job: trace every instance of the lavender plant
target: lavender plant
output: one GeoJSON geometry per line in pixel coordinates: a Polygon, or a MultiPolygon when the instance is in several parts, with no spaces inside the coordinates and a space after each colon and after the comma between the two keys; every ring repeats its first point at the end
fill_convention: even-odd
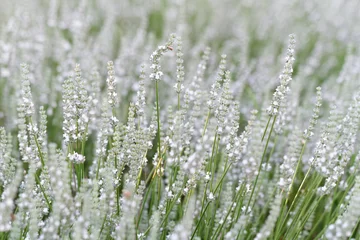
{"type": "Polygon", "coordinates": [[[0,239],[212,239],[305,239],[360,239],[360,178],[359,119],[360,113],[360,59],[358,37],[358,1],[262,1],[233,0],[219,1],[162,0],[146,1],[131,0],[85,1],[24,1],[17,0],[3,2],[0,13],[0,239]]]}

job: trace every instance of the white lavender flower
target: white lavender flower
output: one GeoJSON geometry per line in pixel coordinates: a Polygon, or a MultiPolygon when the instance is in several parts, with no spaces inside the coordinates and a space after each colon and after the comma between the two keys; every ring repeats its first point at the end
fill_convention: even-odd
{"type": "Polygon", "coordinates": [[[224,79],[225,78],[226,58],[227,57],[224,53],[222,56],[221,54],[221,59],[215,83],[211,85],[210,95],[210,99],[207,102],[207,104],[210,110],[211,110],[217,107],[218,99],[221,96],[219,96],[221,93],[221,83],[224,79]]]}
{"type": "Polygon", "coordinates": [[[295,37],[292,33],[290,36],[289,34],[289,43],[287,51],[287,55],[285,59],[285,63],[284,68],[281,75],[279,76],[280,84],[276,89],[274,95],[273,93],[273,97],[271,105],[267,108],[267,112],[271,115],[276,115],[279,113],[279,109],[282,103],[285,101],[287,93],[289,92],[289,88],[288,86],[290,82],[292,79],[293,68],[295,48],[295,37]]]}
{"type": "Polygon", "coordinates": [[[232,94],[230,92],[230,71],[225,71],[224,80],[222,88],[221,96],[219,98],[219,103],[215,111],[215,115],[217,119],[218,129],[217,127],[217,132],[221,135],[224,131],[225,125],[228,124],[227,121],[227,116],[229,111],[229,107],[233,98],[232,94]]]}
{"type": "Polygon", "coordinates": [[[352,235],[354,233],[354,229],[357,225],[360,217],[360,180],[358,176],[355,181],[354,190],[350,196],[351,200],[348,205],[346,211],[340,216],[336,220],[336,221],[328,226],[324,235],[328,239],[340,240],[343,239],[349,239],[352,235]]]}
{"type": "Polygon", "coordinates": [[[10,184],[4,185],[5,189],[3,191],[1,196],[0,207],[1,216],[0,217],[0,235],[1,233],[2,232],[6,232],[11,230],[11,214],[12,214],[15,207],[15,199],[17,192],[17,190],[19,186],[22,179],[22,174],[23,168],[22,170],[21,164],[18,164],[16,172],[14,179],[13,178],[10,184]]]}
{"type": "Polygon", "coordinates": [[[22,87],[21,91],[22,103],[24,111],[26,117],[31,117],[34,113],[34,104],[32,99],[32,95],[30,86],[29,73],[29,66],[26,64],[21,64],[21,69],[22,81],[21,85],[22,87]]]}
{"type": "Polygon", "coordinates": [[[183,57],[182,46],[182,42],[181,37],[177,37],[176,40],[177,44],[176,53],[177,58],[176,62],[177,64],[176,77],[177,81],[174,87],[178,95],[179,94],[184,90],[183,80],[184,82],[184,68],[183,61],[184,63],[183,57]]]}
{"type": "Polygon", "coordinates": [[[280,178],[278,184],[280,188],[288,192],[293,181],[296,169],[297,164],[301,155],[302,144],[301,143],[300,138],[301,140],[301,135],[299,129],[295,128],[292,134],[289,139],[289,146],[286,154],[283,158],[283,162],[280,167],[280,178]]]}
{"type": "Polygon", "coordinates": [[[150,58],[151,64],[150,68],[152,69],[152,73],[150,75],[150,80],[154,81],[158,81],[161,80],[163,75],[164,75],[162,71],[161,72],[160,60],[163,54],[172,49],[171,45],[174,42],[175,36],[176,35],[172,34],[169,39],[167,43],[163,46],[158,46],[157,50],[156,50],[151,54],[150,58]]]}
{"type": "Polygon", "coordinates": [[[145,85],[144,81],[146,76],[145,75],[145,65],[141,65],[140,79],[139,82],[139,88],[137,92],[137,99],[135,103],[137,115],[138,114],[141,118],[144,114],[145,109],[146,101],[145,97],[146,93],[145,85]]]}
{"type": "Polygon", "coordinates": [[[69,160],[77,164],[79,164],[85,162],[85,156],[82,155],[75,152],[73,153],[69,153],[68,156],[69,160]]]}
{"type": "Polygon", "coordinates": [[[114,65],[112,61],[107,62],[108,77],[106,81],[107,83],[107,87],[108,93],[107,91],[108,97],[108,102],[111,108],[114,108],[118,102],[118,98],[116,90],[116,87],[115,82],[116,84],[115,78],[114,65]]]}
{"type": "Polygon", "coordinates": [[[317,87],[316,89],[317,91],[316,102],[315,106],[313,110],[313,114],[311,120],[310,118],[310,123],[307,129],[304,131],[303,136],[305,140],[309,140],[314,134],[314,129],[317,122],[318,117],[319,119],[319,114],[320,108],[322,104],[321,87],[317,87]]]}
{"type": "Polygon", "coordinates": [[[255,238],[257,240],[264,239],[268,239],[268,238],[271,234],[274,228],[281,210],[280,206],[282,198],[282,196],[281,194],[277,194],[272,205],[272,207],[268,217],[266,220],[266,221],[263,226],[257,234],[255,238]]]}

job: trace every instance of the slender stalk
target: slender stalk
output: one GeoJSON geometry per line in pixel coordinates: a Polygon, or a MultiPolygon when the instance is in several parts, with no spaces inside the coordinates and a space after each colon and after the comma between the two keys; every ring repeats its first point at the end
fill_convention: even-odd
{"type": "Polygon", "coordinates": [[[227,213],[224,220],[223,219],[223,223],[217,227],[213,236],[212,239],[217,239],[217,238],[225,224],[232,210],[233,206],[235,202],[238,202],[238,199],[241,194],[240,189],[239,190],[235,196],[234,199],[231,204],[228,210],[227,209],[227,213]]]}
{"type": "Polygon", "coordinates": [[[36,173],[35,176],[36,181],[40,188],[41,192],[42,192],[44,197],[49,209],[50,212],[52,208],[51,205],[51,204],[48,198],[42,185],[41,186],[41,182],[39,177],[36,173]]]}
{"type": "Polygon", "coordinates": [[[161,149],[161,141],[160,124],[160,115],[159,98],[158,81],[155,81],[156,97],[156,103],[157,119],[157,125],[158,147],[158,153],[160,157],[161,149]]]}
{"type": "Polygon", "coordinates": [[[198,229],[201,222],[204,216],[206,211],[210,204],[210,202],[209,200],[206,204],[204,209],[202,213],[201,214],[199,221],[198,221],[194,231],[193,232],[190,239],[191,240],[193,239],[197,231],[197,229],[198,229]]]}
{"type": "MultiPolygon", "coordinates": [[[[281,233],[280,232],[286,221],[286,220],[290,213],[296,201],[303,186],[311,170],[311,168],[310,166],[304,177],[300,185],[292,202],[284,218],[283,217],[281,222],[280,220],[280,224],[278,230],[280,231],[274,236],[276,236],[281,233]]],[[[287,205],[288,199],[288,196],[285,202],[283,210],[287,205]]],[[[294,174],[295,175],[296,171],[294,174]]]]}
{"type": "Polygon", "coordinates": [[[267,123],[266,127],[262,136],[262,142],[264,140],[267,130],[271,120],[272,116],[270,116],[267,123]]]}
{"type": "MultiPolygon", "coordinates": [[[[254,192],[255,189],[257,184],[260,173],[262,169],[262,165],[264,161],[266,153],[270,139],[274,127],[275,121],[276,123],[276,118],[277,116],[275,114],[275,118],[274,116],[273,120],[269,134],[262,156],[257,173],[253,186],[250,196],[249,200],[246,207],[246,212],[247,212],[251,202],[254,192]]],[[[271,119],[272,117],[268,118],[271,119]]]]}
{"type": "Polygon", "coordinates": [[[202,140],[204,136],[206,131],[210,116],[210,112],[211,113],[209,109],[205,122],[204,127],[202,133],[202,140]]]}
{"type": "MultiPolygon", "coordinates": [[[[37,134],[33,134],[36,145],[38,150],[39,156],[41,163],[42,167],[44,167],[45,166],[44,157],[38,141],[38,139],[36,135],[37,134]]],[[[33,124],[32,119],[31,117],[27,117],[27,121],[28,121],[32,128],[34,128],[33,124]]]]}

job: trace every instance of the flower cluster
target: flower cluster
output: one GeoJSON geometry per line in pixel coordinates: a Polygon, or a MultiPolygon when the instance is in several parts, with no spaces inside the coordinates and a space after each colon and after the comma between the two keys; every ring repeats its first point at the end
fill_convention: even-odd
{"type": "Polygon", "coordinates": [[[114,65],[112,61],[107,62],[108,77],[106,81],[107,82],[108,98],[108,102],[111,108],[115,107],[118,101],[117,95],[115,82],[115,78],[114,65]]]}
{"type": "Polygon", "coordinates": [[[273,97],[271,105],[267,108],[267,112],[271,115],[275,115],[279,114],[279,109],[282,103],[284,102],[289,91],[289,87],[288,86],[290,82],[292,79],[293,68],[293,64],[295,60],[294,56],[295,50],[295,37],[292,33],[290,36],[289,34],[289,43],[287,51],[287,55],[285,59],[285,63],[284,68],[280,76],[279,75],[280,84],[276,89],[274,95],[273,93],[273,97]]]}
{"type": "Polygon", "coordinates": [[[0,239],[87,239],[172,239],[360,239],[359,224],[359,189],[360,153],[359,149],[360,103],[360,57],[358,31],[357,0],[337,1],[291,1],[277,0],[239,1],[235,0],[199,2],[195,1],[133,1],[88,1],[52,0],[20,4],[16,1],[2,1],[0,15],[0,239]],[[291,33],[288,45],[284,39],[290,32],[297,32],[296,57],[295,63],[295,36],[291,33]]]}
{"type": "Polygon", "coordinates": [[[168,51],[172,50],[172,45],[175,39],[175,35],[172,34],[169,39],[166,45],[160,46],[158,46],[157,50],[156,50],[151,54],[150,58],[151,64],[150,68],[152,69],[152,72],[149,77],[150,77],[150,80],[157,81],[161,80],[162,76],[163,76],[163,72],[161,71],[160,60],[163,54],[167,52],[168,51]]]}
{"type": "Polygon", "coordinates": [[[85,162],[85,156],[82,155],[75,152],[76,153],[69,153],[68,156],[69,160],[73,162],[78,164],[81,163],[85,162]]]}

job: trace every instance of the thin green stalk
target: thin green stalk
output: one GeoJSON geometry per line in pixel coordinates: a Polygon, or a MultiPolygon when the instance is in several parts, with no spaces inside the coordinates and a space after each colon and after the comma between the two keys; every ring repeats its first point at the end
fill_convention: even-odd
{"type": "Polygon", "coordinates": [[[228,163],[228,157],[226,157],[224,168],[225,175],[224,174],[222,175],[220,181],[221,179],[221,184],[216,186],[219,188],[219,196],[222,190],[223,183],[223,179],[225,176],[227,172],[229,169],[227,165],[228,163]]]}
{"type": "MultiPolygon", "coordinates": [[[[247,212],[251,202],[258,180],[262,167],[262,165],[264,161],[266,153],[270,139],[274,126],[274,125],[276,121],[277,116],[275,114],[275,118],[274,116],[273,120],[269,134],[267,140],[262,156],[257,173],[253,186],[250,197],[248,203],[246,207],[246,212],[247,212]]],[[[269,119],[270,119],[273,117],[271,116],[269,119]]]]}
{"type": "MultiPolygon", "coordinates": [[[[296,235],[292,238],[290,239],[297,239],[297,238],[307,221],[311,215],[315,210],[317,207],[319,203],[323,198],[325,196],[321,196],[321,197],[316,199],[315,203],[313,203],[314,206],[312,207],[310,211],[307,211],[305,216],[301,223],[299,228],[295,231],[293,231],[295,234],[296,235]]],[[[286,237],[288,235],[285,235],[285,239],[286,237]]]]}
{"type": "Polygon", "coordinates": [[[203,196],[202,199],[200,213],[202,213],[204,208],[207,194],[208,181],[205,185],[204,190],[203,196]]]}
{"type": "Polygon", "coordinates": [[[150,188],[148,188],[142,201],[142,203],[139,211],[138,218],[136,224],[136,229],[138,229],[142,214],[144,207],[150,192],[151,186],[148,187],[150,188]]]}
{"type": "Polygon", "coordinates": [[[152,168],[152,169],[149,174],[145,182],[146,184],[146,185],[150,183],[151,183],[152,179],[153,179],[153,175],[156,169],[156,167],[152,168]]]}
{"type": "MultiPolygon", "coordinates": [[[[220,186],[221,186],[224,179],[226,175],[232,164],[230,163],[227,168],[226,167],[222,175],[213,192],[214,196],[216,193],[218,189],[219,191],[220,186]]],[[[206,208],[204,209],[205,202],[208,183],[207,183],[204,190],[204,193],[201,206],[202,206],[201,209],[200,213],[204,212],[205,215],[206,209],[206,208]]],[[[199,221],[200,224],[202,218],[202,216],[199,221]]]]}
{"type": "Polygon", "coordinates": [[[190,239],[191,240],[193,239],[196,233],[198,228],[199,228],[199,226],[204,216],[206,211],[210,204],[210,202],[209,200],[206,204],[206,205],[202,213],[201,214],[199,221],[198,221],[196,226],[194,230],[190,239]]]}
{"type": "MultiPolygon", "coordinates": [[[[171,211],[177,200],[181,195],[181,191],[180,191],[173,200],[169,208],[167,213],[166,213],[164,218],[160,226],[161,227],[167,219],[171,211]]],[[[223,174],[214,191],[215,194],[216,192],[223,180],[227,172],[231,166],[231,164],[229,164],[229,165],[226,169],[223,174]]],[[[208,206],[210,202],[208,202],[204,210],[203,209],[203,214],[205,213],[208,206]]],[[[146,230],[144,234],[146,235],[149,230],[150,230],[152,226],[149,226],[147,230],[146,230]]],[[[145,200],[144,199],[141,209],[141,213],[144,206],[145,200]]],[[[141,214],[139,214],[138,222],[140,220],[141,214]]],[[[198,224],[200,223],[203,216],[202,216],[199,221],[198,224]]],[[[204,204],[201,205],[204,206],[204,204]]],[[[147,192],[146,194],[148,194],[147,192]]]]}
{"type": "Polygon", "coordinates": [[[156,102],[157,118],[157,125],[158,141],[158,152],[160,158],[161,150],[161,142],[160,125],[160,116],[159,99],[159,94],[158,85],[158,81],[155,81],[156,97],[156,102]]]}
{"type": "Polygon", "coordinates": [[[97,165],[96,178],[98,180],[100,166],[101,162],[100,164],[101,160],[101,158],[98,158],[97,161],[97,165]]]}
{"type": "MultiPolygon", "coordinates": [[[[292,227],[297,225],[298,221],[299,218],[300,220],[302,216],[307,213],[308,205],[312,203],[313,198],[316,197],[316,190],[320,184],[322,179],[323,178],[319,175],[317,175],[312,183],[309,188],[309,195],[305,196],[305,199],[302,205],[301,206],[300,211],[296,212],[296,213],[289,227],[285,233],[287,235],[292,227]]],[[[315,199],[316,203],[317,205],[318,203],[322,197],[315,199]]],[[[279,239],[277,237],[281,237],[279,236],[278,235],[275,239],[279,239]]],[[[280,231],[279,233],[281,233],[281,228],[280,231]]],[[[285,217],[285,219],[284,222],[286,219],[285,217]]]]}
{"type": "Polygon", "coordinates": [[[229,163],[229,166],[225,169],[223,174],[220,179],[217,185],[214,190],[214,193],[216,193],[218,189],[220,186],[220,185],[223,181],[225,177],[225,176],[230,168],[232,164],[233,163],[229,163]]]}
{"type": "Polygon", "coordinates": [[[212,151],[209,164],[209,169],[211,173],[210,188],[211,190],[212,188],[212,183],[214,178],[215,172],[215,168],[214,157],[216,156],[218,148],[217,142],[218,140],[218,135],[216,130],[215,134],[214,139],[212,150],[212,151]]]}
{"type": "MultiPolygon", "coordinates": [[[[331,213],[329,213],[324,211],[319,218],[316,219],[318,219],[314,226],[313,225],[312,229],[306,239],[306,240],[315,239],[314,237],[311,237],[314,233],[317,228],[322,221],[325,216],[326,215],[331,213]]],[[[326,227],[322,228],[325,229],[326,229],[326,227]]],[[[316,237],[318,235],[317,233],[316,237]]]]}
{"type": "MultiPolygon", "coordinates": [[[[268,209],[270,204],[273,200],[273,196],[274,196],[278,188],[276,187],[275,187],[271,195],[266,202],[264,207],[263,207],[261,212],[254,226],[256,230],[260,224],[260,222],[262,218],[263,217],[264,217],[268,209]]],[[[250,240],[252,236],[252,234],[249,234],[246,240],[250,240]]]]}
{"type": "Polygon", "coordinates": [[[267,130],[271,120],[272,116],[270,116],[267,123],[266,127],[262,136],[262,140],[260,141],[263,141],[265,137],[267,130]]]}
{"type": "MultiPolygon", "coordinates": [[[[287,203],[289,198],[289,194],[290,194],[296,177],[298,170],[302,161],[302,157],[306,146],[307,141],[305,141],[302,147],[299,159],[298,158],[296,169],[295,167],[295,171],[293,175],[291,183],[289,187],[289,193],[287,197],[286,202],[287,203]]],[[[303,178],[305,179],[310,170],[312,166],[310,166],[308,171],[305,177],[303,178]]],[[[303,180],[302,184],[304,182],[303,180]]]]}
{"type": "Polygon", "coordinates": [[[206,131],[210,116],[211,111],[209,109],[205,122],[204,127],[202,133],[202,140],[204,136],[206,131]]]}
{"type": "MultiPolygon", "coordinates": [[[[244,197],[242,197],[240,202],[237,205],[237,210],[238,208],[236,216],[235,221],[232,221],[235,223],[239,218],[241,214],[241,209],[243,205],[244,199],[244,197]]],[[[246,184],[244,183],[242,183],[240,189],[241,192],[243,192],[245,188],[246,184]]],[[[245,197],[245,194],[244,195],[245,197]]]]}
{"type": "Polygon", "coordinates": [[[176,94],[178,95],[177,98],[178,101],[177,106],[179,112],[180,110],[180,93],[176,94]]]}
{"type": "MultiPolygon", "coordinates": [[[[46,166],[45,165],[43,154],[38,141],[36,134],[33,134],[38,151],[39,155],[39,156],[41,163],[42,167],[46,166]]],[[[27,117],[27,119],[33,129],[34,126],[33,125],[32,119],[31,117],[27,117]]]]}
{"type": "Polygon", "coordinates": [[[38,175],[36,174],[35,173],[35,178],[38,185],[39,185],[40,189],[43,194],[44,197],[49,209],[50,212],[52,208],[51,205],[51,204],[48,198],[42,185],[41,186],[41,182],[38,175]]]}
{"type": "MultiPolygon", "coordinates": [[[[313,235],[317,227],[322,221],[322,220],[325,216],[326,213],[329,215],[330,220],[328,220],[325,222],[325,226],[323,228],[313,239],[318,239],[316,238],[321,237],[324,232],[327,228],[327,226],[335,221],[338,216],[338,212],[346,196],[350,190],[353,186],[354,183],[351,181],[356,178],[355,177],[354,175],[353,175],[348,178],[352,178],[348,181],[353,183],[348,183],[348,187],[347,188],[342,195],[340,200],[338,201],[335,200],[339,197],[335,196],[334,198],[334,202],[337,202],[336,207],[332,213],[330,209],[330,212],[324,212],[318,220],[309,234],[308,238],[306,239],[310,239],[309,237],[313,235]]],[[[337,194],[340,195],[340,194],[341,193],[337,194]]]]}
{"type": "Polygon", "coordinates": [[[107,216],[106,212],[102,223],[102,224],[99,235],[99,240],[100,238],[100,237],[104,228],[107,217],[107,216]]]}
{"type": "MultiPolygon", "coordinates": [[[[310,172],[311,168],[311,166],[310,166],[303,179],[300,185],[292,202],[284,218],[283,217],[281,222],[280,220],[280,224],[278,230],[281,231],[281,230],[285,223],[287,218],[289,215],[296,201],[303,186],[310,172]]],[[[283,209],[285,210],[289,198],[287,196],[287,198],[284,205],[283,209]]],[[[277,231],[276,230],[275,239],[277,239],[278,234],[280,234],[281,233],[277,231]]],[[[295,171],[294,175],[296,173],[295,171]]],[[[281,214],[280,217],[282,214],[281,212],[281,214]]]]}
{"type": "Polygon", "coordinates": [[[227,219],[232,211],[233,206],[235,202],[238,202],[238,198],[239,198],[241,194],[240,189],[239,190],[235,196],[234,199],[234,201],[232,201],[231,205],[227,211],[227,213],[224,220],[223,219],[223,223],[217,227],[213,236],[212,239],[217,239],[217,238],[225,224],[227,220],[227,219]]]}
{"type": "MultiPolygon", "coordinates": [[[[274,140],[274,144],[273,148],[272,148],[270,153],[266,161],[265,168],[266,169],[267,169],[269,161],[274,152],[276,144],[278,139],[278,135],[276,135],[274,140]]],[[[261,178],[260,183],[261,186],[262,184],[262,182],[264,178],[261,178]]],[[[260,190],[258,191],[257,192],[255,196],[257,197],[260,190]]],[[[255,203],[255,201],[252,206],[252,208],[254,207],[255,203]]]]}
{"type": "MultiPolygon", "coordinates": [[[[355,233],[356,234],[358,234],[359,231],[355,231],[358,230],[358,227],[360,223],[360,219],[359,218],[354,228],[353,229],[353,230],[350,236],[351,238],[352,236],[356,237],[355,233]]],[[[360,239],[358,238],[360,237],[356,238],[356,239],[360,239]]]]}

